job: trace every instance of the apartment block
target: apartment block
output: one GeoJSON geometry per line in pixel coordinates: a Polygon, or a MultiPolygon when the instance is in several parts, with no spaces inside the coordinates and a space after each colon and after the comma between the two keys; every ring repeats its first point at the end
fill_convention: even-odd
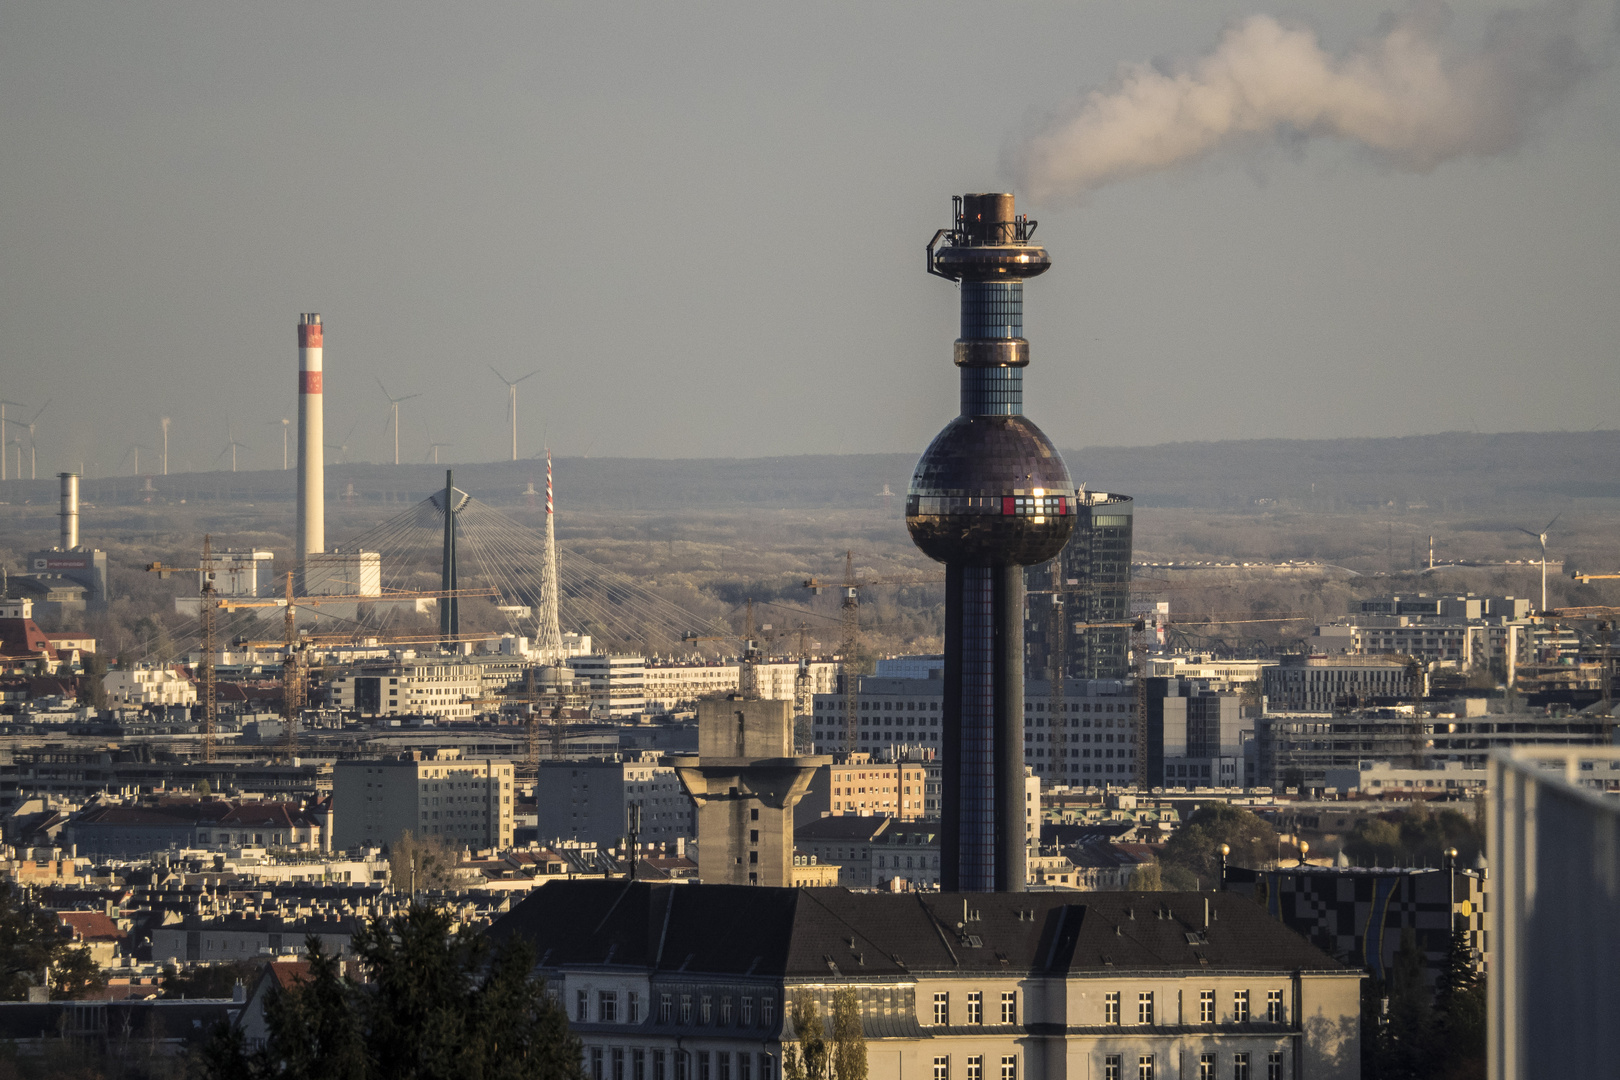
{"type": "Polygon", "coordinates": [[[511,846],[513,823],[513,764],[493,759],[464,759],[456,748],[431,751],[410,751],[391,758],[367,760],[338,760],[333,769],[333,832],[335,848],[388,844],[405,832],[442,841],[456,848],[503,848],[511,846]]]}

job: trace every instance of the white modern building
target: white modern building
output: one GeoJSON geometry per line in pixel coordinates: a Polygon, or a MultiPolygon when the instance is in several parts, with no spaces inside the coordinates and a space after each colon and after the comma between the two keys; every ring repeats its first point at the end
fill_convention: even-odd
{"type": "Polygon", "coordinates": [[[645,659],[638,655],[599,654],[570,657],[567,663],[574,672],[576,680],[584,680],[589,688],[593,718],[610,719],[633,717],[646,712],[645,673],[645,659]]]}
{"type": "Polygon", "coordinates": [[[406,716],[428,716],[446,719],[467,719],[484,710],[478,703],[484,692],[484,670],[480,664],[413,658],[382,665],[366,665],[332,679],[328,685],[328,701],[332,707],[364,717],[406,716]]]}
{"type": "Polygon", "coordinates": [[[149,706],[190,705],[198,703],[196,685],[186,676],[168,668],[136,668],[112,670],[102,679],[110,707],[141,708],[149,706]]]}

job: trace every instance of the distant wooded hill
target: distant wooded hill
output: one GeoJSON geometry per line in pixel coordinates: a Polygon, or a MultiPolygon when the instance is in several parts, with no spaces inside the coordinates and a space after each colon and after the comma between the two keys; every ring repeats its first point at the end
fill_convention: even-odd
{"type": "MultiPolygon", "coordinates": [[[[1573,498],[1620,498],[1620,430],[1578,433],[1449,433],[1401,438],[1192,442],[1139,447],[1095,447],[1063,451],[1073,476],[1089,488],[1133,495],[1143,507],[1211,507],[1266,506],[1269,501],[1303,510],[1345,510],[1374,505],[1428,506],[1436,510],[1563,502],[1573,498]]],[[[554,463],[561,509],[687,512],[752,506],[795,509],[880,507],[885,484],[898,504],[906,489],[916,454],[877,454],[714,459],[560,458],[554,463]]],[[[294,471],[216,472],[153,477],[148,492],[145,478],[127,477],[87,480],[83,497],[109,505],[178,499],[265,502],[293,499],[294,471]]],[[[443,482],[444,466],[421,465],[329,464],[327,498],[412,503],[443,482]]],[[[543,498],[545,472],[543,460],[454,465],[458,486],[495,505],[523,505],[528,484],[543,498]]],[[[8,484],[3,490],[9,502],[48,503],[55,498],[55,479],[8,484]]]]}

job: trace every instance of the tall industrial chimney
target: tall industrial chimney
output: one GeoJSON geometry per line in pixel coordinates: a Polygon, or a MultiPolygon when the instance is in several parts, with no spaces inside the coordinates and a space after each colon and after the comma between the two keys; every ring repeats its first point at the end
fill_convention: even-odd
{"type": "Polygon", "coordinates": [[[68,472],[59,473],[60,489],[60,550],[71,551],[77,547],[79,542],[79,475],[68,472]]]}
{"type": "Polygon", "coordinates": [[[960,334],[953,351],[960,374],[960,415],[937,436],[916,466],[907,497],[907,524],[914,541],[928,556],[947,565],[942,733],[941,886],[945,892],[1022,892],[1026,881],[1026,807],[1023,732],[1023,567],[1050,560],[1062,550],[1073,530],[1075,488],[1051,441],[1022,414],[1022,370],[1029,362],[1029,342],[1022,337],[1022,280],[1043,273],[1051,263],[1044,249],[1030,243],[1036,224],[1016,215],[1011,194],[971,194],[956,198],[953,228],[940,230],[927,247],[929,272],[960,283],[960,334]]]}
{"type": "Polygon", "coordinates": [[[305,579],[307,555],[324,552],[324,445],[322,381],[323,357],[323,329],[320,314],[307,313],[300,316],[298,328],[299,376],[299,464],[297,487],[296,561],[301,582],[305,579]]]}

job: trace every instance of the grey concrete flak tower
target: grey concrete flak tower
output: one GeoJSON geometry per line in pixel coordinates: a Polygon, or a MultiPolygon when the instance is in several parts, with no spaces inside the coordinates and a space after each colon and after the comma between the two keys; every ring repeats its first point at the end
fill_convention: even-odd
{"type": "Polygon", "coordinates": [[[1069,473],[1050,440],[1022,412],[1022,374],[1030,359],[1022,323],[1023,281],[1047,271],[1051,262],[1044,249],[1031,243],[1036,223],[1016,214],[1011,194],[970,194],[954,198],[954,226],[939,230],[928,246],[928,272],[959,283],[961,317],[953,354],[960,373],[960,414],[935,438],[916,466],[907,497],[907,526],[917,547],[947,569],[942,757],[941,888],[948,892],[1024,891],[1026,878],[1023,685],[1024,567],[1049,560],[1061,551],[1073,530],[1075,492],[1069,473]]]}
{"type": "Polygon", "coordinates": [[[818,769],[831,763],[831,757],[794,755],[792,701],[752,699],[735,694],[725,698],[698,702],[699,754],[671,756],[670,760],[681,783],[696,805],[699,876],[703,884],[729,884],[786,887],[792,884],[794,811],[818,769]]]}

